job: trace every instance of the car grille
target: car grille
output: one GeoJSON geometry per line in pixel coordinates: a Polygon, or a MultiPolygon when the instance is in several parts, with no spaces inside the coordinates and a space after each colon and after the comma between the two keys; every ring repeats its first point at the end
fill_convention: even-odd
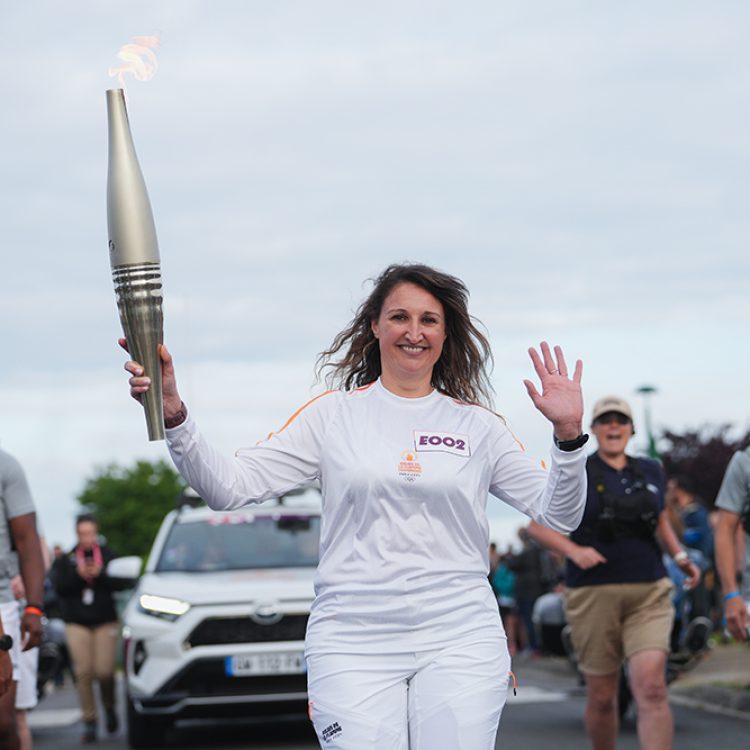
{"type": "Polygon", "coordinates": [[[279,675],[264,675],[244,677],[227,677],[223,659],[201,659],[189,665],[165,684],[147,703],[154,705],[166,705],[179,698],[209,696],[255,695],[282,694],[297,694],[306,692],[307,674],[279,675]]]}
{"type": "Polygon", "coordinates": [[[186,640],[187,644],[192,647],[208,645],[267,642],[304,641],[307,626],[308,614],[285,615],[281,620],[273,624],[260,624],[248,617],[208,618],[202,621],[191,633],[186,640]]]}

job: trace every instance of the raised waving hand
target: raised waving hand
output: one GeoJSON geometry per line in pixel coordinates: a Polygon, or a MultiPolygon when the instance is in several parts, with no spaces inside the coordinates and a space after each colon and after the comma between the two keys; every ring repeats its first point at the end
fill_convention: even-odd
{"type": "Polygon", "coordinates": [[[581,360],[577,360],[572,377],[569,377],[568,369],[564,355],[560,346],[555,346],[553,351],[547,342],[543,341],[540,345],[541,354],[532,346],[528,351],[541,385],[541,394],[531,380],[525,379],[524,384],[531,399],[535,406],[553,425],[555,437],[560,441],[573,440],[582,433],[583,403],[581,384],[583,365],[581,360]]]}

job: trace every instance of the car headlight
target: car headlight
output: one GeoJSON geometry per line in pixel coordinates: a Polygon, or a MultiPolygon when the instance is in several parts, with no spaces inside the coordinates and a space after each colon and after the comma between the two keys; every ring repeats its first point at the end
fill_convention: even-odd
{"type": "Polygon", "coordinates": [[[190,604],[179,599],[155,595],[142,594],[138,601],[140,610],[144,613],[150,615],[173,621],[186,613],[190,608],[190,604]]]}

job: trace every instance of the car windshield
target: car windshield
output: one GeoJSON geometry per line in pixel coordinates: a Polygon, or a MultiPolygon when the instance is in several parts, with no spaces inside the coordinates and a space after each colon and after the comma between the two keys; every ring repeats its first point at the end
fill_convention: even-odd
{"type": "Polygon", "coordinates": [[[156,568],[157,572],[175,571],[190,572],[268,568],[315,567],[318,562],[320,523],[319,516],[302,515],[298,516],[220,514],[201,520],[180,521],[173,523],[156,568]]]}

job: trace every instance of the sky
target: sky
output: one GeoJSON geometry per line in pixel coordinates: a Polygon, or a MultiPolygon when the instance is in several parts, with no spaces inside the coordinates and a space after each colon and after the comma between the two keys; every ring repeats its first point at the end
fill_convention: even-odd
{"type": "MultiPolygon", "coordinates": [[[[163,442],[148,443],[141,407],[129,397],[107,246],[106,207],[107,135],[105,90],[119,85],[108,74],[120,48],[137,36],[159,35],[158,69],[151,81],[126,80],[130,124],[152,204],[161,251],[166,342],[174,355],[181,394],[205,434],[226,452],[257,442],[324,386],[314,383],[314,360],[351,318],[379,271],[394,261],[426,262],[463,279],[471,292],[470,311],[485,324],[494,351],[496,406],[533,456],[547,457],[552,430],[528,399],[522,381],[532,373],[526,349],[544,339],[562,345],[569,359],[583,358],[587,418],[594,400],[611,392],[630,399],[636,414],[635,452],[644,448],[642,384],[658,388],[649,401],[654,428],[679,431],[728,422],[739,432],[750,427],[750,406],[740,379],[750,371],[748,269],[750,118],[750,6],[742,2],[505,2],[501,0],[359,2],[140,0],[128,3],[31,1],[0,5],[4,75],[0,76],[0,185],[1,289],[0,446],[20,459],[26,471],[47,541],[71,544],[78,495],[101,468],[169,457],[163,442]]],[[[509,539],[526,519],[492,498],[488,507],[496,539],[509,539]]]]}

